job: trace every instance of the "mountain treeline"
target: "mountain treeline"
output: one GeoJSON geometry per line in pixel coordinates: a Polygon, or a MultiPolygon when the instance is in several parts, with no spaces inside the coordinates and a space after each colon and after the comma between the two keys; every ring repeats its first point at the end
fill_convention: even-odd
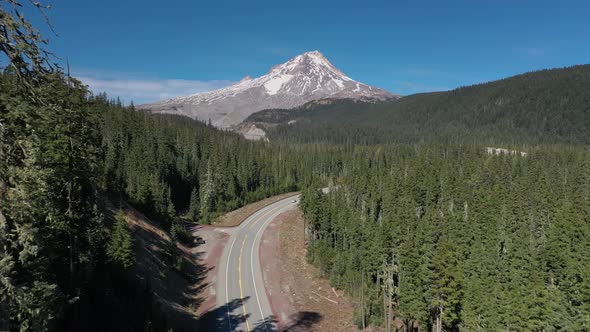
{"type": "Polygon", "coordinates": [[[324,181],[340,172],[338,158],[342,149],[315,144],[298,146],[281,145],[247,141],[237,134],[221,131],[199,122],[181,116],[156,116],[135,111],[132,107],[124,107],[113,101],[108,101],[105,96],[99,96],[91,99],[90,103],[101,115],[101,130],[103,159],[102,176],[104,189],[121,194],[124,198],[144,212],[162,221],[172,221],[178,213],[192,221],[209,224],[217,214],[233,210],[243,205],[277,194],[295,190],[315,179],[324,181]]]}
{"type": "Polygon", "coordinates": [[[334,286],[348,291],[356,301],[355,320],[359,328],[374,324],[413,331],[590,331],[590,162],[590,151],[585,148],[551,147],[532,149],[526,157],[505,155],[488,155],[484,149],[476,146],[404,145],[359,149],[345,162],[343,183],[327,194],[311,189],[304,191],[302,202],[309,241],[308,260],[320,268],[334,286]]]}
{"type": "Polygon", "coordinates": [[[407,96],[395,101],[375,104],[345,100],[334,100],[330,102],[312,102],[293,111],[269,110],[253,114],[247,121],[267,123],[269,140],[296,143],[318,142],[346,144],[413,143],[449,143],[453,144],[470,143],[501,145],[546,144],[590,144],[590,65],[580,65],[566,68],[536,71],[497,81],[461,88],[446,92],[425,93],[407,96]]]}

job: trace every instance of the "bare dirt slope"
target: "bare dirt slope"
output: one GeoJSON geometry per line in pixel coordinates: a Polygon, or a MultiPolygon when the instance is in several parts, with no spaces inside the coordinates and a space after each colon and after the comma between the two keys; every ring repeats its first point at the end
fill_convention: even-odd
{"type": "MultiPolygon", "coordinates": [[[[197,310],[204,300],[201,294],[206,287],[205,278],[208,270],[201,257],[202,253],[197,247],[191,248],[173,242],[169,236],[159,225],[128,205],[123,205],[122,209],[133,236],[136,259],[136,263],[132,272],[140,283],[146,285],[154,292],[155,297],[166,317],[167,322],[177,331],[193,330],[197,328],[199,324],[197,310]]],[[[107,208],[113,215],[119,210],[110,203],[107,208]]]]}
{"type": "Polygon", "coordinates": [[[280,330],[289,331],[358,331],[352,322],[352,307],[348,299],[340,292],[333,290],[330,286],[328,281],[320,276],[319,270],[306,262],[306,250],[304,242],[302,212],[298,209],[281,214],[272,222],[264,233],[260,250],[261,262],[270,273],[264,274],[267,293],[270,299],[274,314],[278,321],[280,330]],[[293,322],[298,322],[296,328],[293,322]]]}

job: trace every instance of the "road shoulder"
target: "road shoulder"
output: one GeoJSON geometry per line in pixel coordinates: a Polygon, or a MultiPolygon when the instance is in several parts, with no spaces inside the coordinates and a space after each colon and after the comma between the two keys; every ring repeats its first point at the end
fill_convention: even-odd
{"type": "MultiPolygon", "coordinates": [[[[205,225],[199,225],[193,228],[193,234],[195,238],[199,239],[202,243],[196,250],[195,254],[200,256],[203,264],[206,268],[206,274],[203,281],[204,286],[200,294],[201,302],[197,309],[197,314],[199,317],[206,318],[208,313],[214,310],[216,305],[217,296],[216,291],[217,274],[219,262],[225,246],[230,236],[228,231],[205,225]]],[[[207,319],[199,319],[199,324],[202,329],[207,329],[211,322],[207,319]]]]}
{"type": "Polygon", "coordinates": [[[357,331],[352,322],[352,307],[349,300],[340,292],[334,291],[330,286],[328,280],[321,278],[319,270],[306,262],[306,249],[304,243],[302,214],[299,208],[283,213],[274,219],[263,234],[260,249],[260,257],[263,270],[263,275],[267,293],[275,318],[278,322],[279,330],[300,331],[357,331]]]}

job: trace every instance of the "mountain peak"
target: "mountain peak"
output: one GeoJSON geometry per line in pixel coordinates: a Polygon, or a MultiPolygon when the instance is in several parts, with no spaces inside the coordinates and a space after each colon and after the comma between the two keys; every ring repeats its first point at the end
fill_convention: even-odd
{"type": "Polygon", "coordinates": [[[346,76],[341,72],[320,52],[315,50],[303,53],[294,57],[282,64],[274,66],[269,73],[278,72],[282,72],[286,74],[294,73],[307,75],[312,74],[318,74],[319,71],[324,70],[330,71],[339,76],[346,76]]]}
{"type": "Polygon", "coordinates": [[[315,51],[310,51],[303,53],[296,57],[312,59],[314,61],[318,63],[323,63],[331,65],[331,64],[323,54],[317,50],[313,50],[315,51]]]}
{"type": "Polygon", "coordinates": [[[211,119],[213,125],[223,128],[228,128],[239,123],[252,113],[265,109],[276,108],[289,109],[314,100],[329,98],[336,99],[341,98],[371,100],[381,100],[398,97],[389,92],[355,81],[336,68],[320,51],[314,50],[297,55],[286,62],[275,66],[265,75],[255,78],[245,77],[236,84],[220,89],[172,99],[147,105],[141,105],[140,108],[159,113],[181,114],[204,121],[211,119]]]}
{"type": "Polygon", "coordinates": [[[243,77],[239,82],[240,83],[251,80],[252,78],[251,76],[247,75],[243,77]]]}
{"type": "Polygon", "coordinates": [[[304,53],[301,54],[303,55],[307,55],[322,56],[323,58],[323,54],[318,50],[314,50],[312,51],[308,51],[304,53]]]}

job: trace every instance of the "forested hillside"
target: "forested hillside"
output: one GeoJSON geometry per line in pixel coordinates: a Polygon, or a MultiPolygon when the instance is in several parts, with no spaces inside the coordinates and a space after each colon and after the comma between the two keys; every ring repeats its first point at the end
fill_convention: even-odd
{"type": "Polygon", "coordinates": [[[57,72],[38,77],[42,84],[29,92],[14,74],[8,73],[1,76],[0,106],[2,111],[2,218],[0,225],[2,282],[0,316],[8,318],[9,326],[35,330],[78,330],[100,315],[113,317],[94,326],[97,330],[119,328],[164,330],[168,326],[147,285],[137,283],[130,273],[133,268],[132,241],[128,230],[105,209],[106,205],[124,206],[127,202],[156,221],[175,240],[192,244],[192,237],[185,231],[184,222],[208,223],[219,214],[271,195],[294,190],[314,182],[325,182],[341,173],[340,159],[345,149],[320,145],[288,146],[249,142],[235,134],[223,132],[187,118],[154,116],[138,112],[102,95],[94,97],[76,81],[57,72]],[[93,289],[103,289],[105,293],[96,293],[93,289]]]}
{"type": "MultiPolygon", "coordinates": [[[[249,121],[266,124],[272,142],[249,142],[237,135],[185,118],[145,114],[102,95],[97,96],[55,64],[40,34],[21,13],[23,8],[48,9],[38,2],[0,1],[0,54],[5,61],[0,74],[0,331],[168,331],[172,326],[150,284],[137,276],[134,237],[120,208],[132,208],[148,216],[151,222],[135,219],[166,240],[159,243],[168,261],[154,256],[159,265],[169,264],[158,277],[167,278],[165,271],[183,272],[177,243],[195,244],[185,225],[211,223],[217,215],[271,195],[302,189],[309,262],[318,266],[335,287],[346,290],[356,303],[355,320],[358,326],[379,325],[390,331],[393,324],[409,331],[590,331],[590,322],[590,109],[590,65],[530,73],[503,80],[446,92],[412,95],[393,103],[364,103],[345,100],[314,102],[295,111],[271,110],[253,115],[249,121]],[[486,154],[487,144],[520,146],[526,154],[486,154]],[[318,189],[334,184],[326,195],[318,189]]],[[[140,243],[149,248],[147,236],[140,243]]]]}
{"type": "Polygon", "coordinates": [[[278,110],[269,110],[254,114],[246,121],[266,123],[268,128],[268,136],[272,141],[303,142],[354,143],[362,144],[393,143],[446,142],[450,143],[473,142],[484,144],[551,144],[555,143],[590,144],[590,65],[581,65],[561,69],[545,70],[524,74],[493,82],[460,88],[451,91],[411,95],[390,103],[364,103],[345,100],[335,100],[330,103],[312,102],[292,111],[278,110]]]}
{"type": "Polygon", "coordinates": [[[343,167],[348,171],[342,185],[325,195],[316,190],[305,191],[302,201],[309,237],[308,260],[319,267],[335,286],[347,290],[358,302],[355,319],[359,327],[390,322],[395,318],[404,321],[409,330],[412,325],[426,331],[584,331],[590,329],[590,216],[590,152],[585,148],[550,147],[532,149],[526,157],[488,154],[478,146],[422,146],[391,146],[355,150],[343,167]]]}
{"type": "Polygon", "coordinates": [[[149,214],[161,220],[171,220],[179,213],[192,221],[209,224],[214,216],[275,194],[296,190],[318,176],[325,178],[339,172],[338,165],[333,163],[331,151],[339,150],[319,145],[300,146],[272,145],[247,141],[236,134],[220,131],[197,121],[177,116],[154,116],[107,101],[105,95],[90,99],[91,108],[100,114],[103,159],[103,187],[112,193],[120,193],[134,205],[149,214]]]}

